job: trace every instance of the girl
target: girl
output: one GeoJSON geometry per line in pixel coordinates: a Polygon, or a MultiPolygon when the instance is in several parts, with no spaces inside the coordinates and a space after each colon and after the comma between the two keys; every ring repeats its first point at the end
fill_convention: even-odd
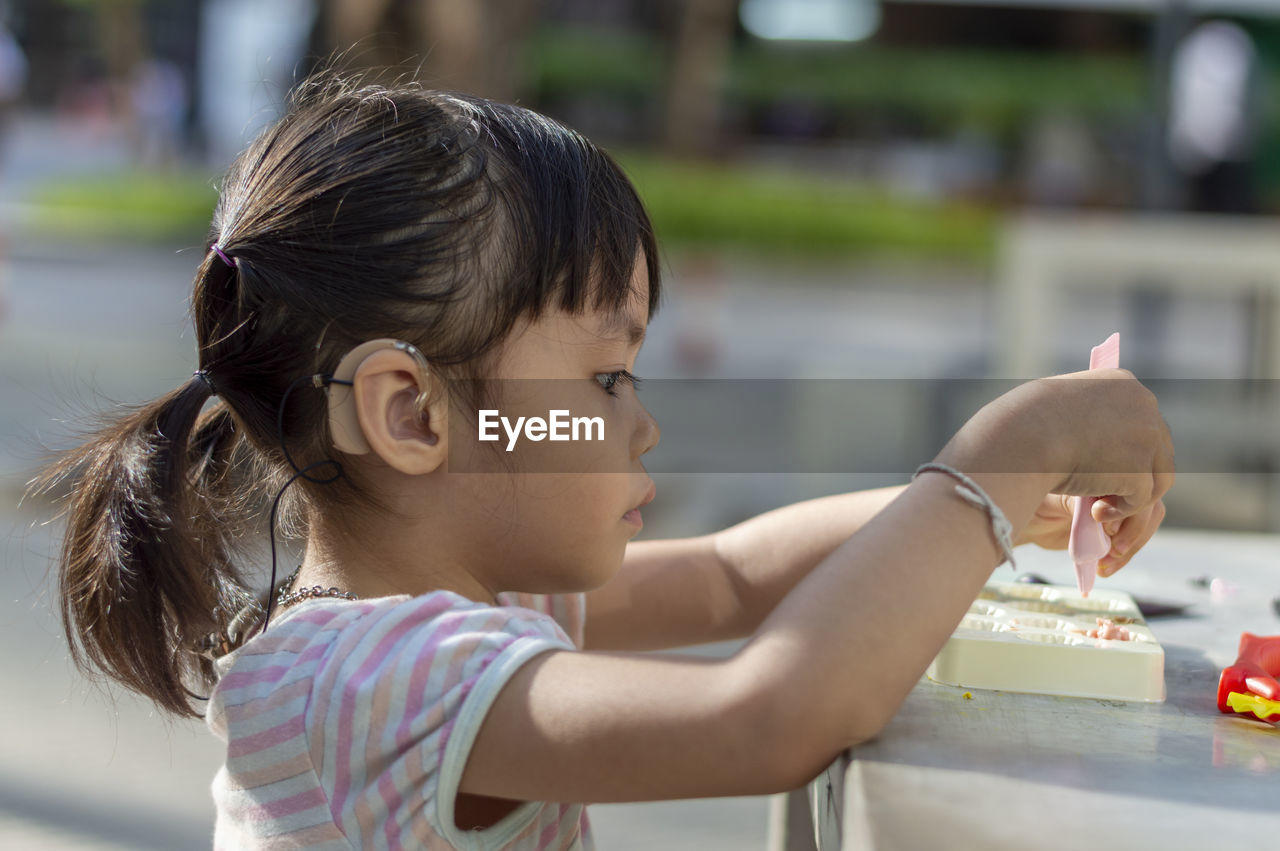
{"type": "Polygon", "coordinates": [[[228,749],[214,785],[217,847],[591,848],[584,802],[757,794],[794,788],[885,725],[1014,542],[1064,547],[1071,513],[1064,494],[1104,496],[1093,511],[1115,537],[1103,573],[1120,568],[1157,528],[1172,475],[1171,441],[1150,392],[1121,370],[1102,381],[1052,380],[1027,383],[983,408],[908,487],[818,499],[771,512],[711,536],[628,545],[655,490],[640,461],[659,439],[659,428],[638,400],[630,371],[661,292],[653,231],[635,192],[613,161],[581,136],[533,112],[466,96],[329,81],[302,86],[285,115],[241,156],[228,173],[192,298],[200,368],[186,385],[124,417],[61,462],[47,479],[74,478],[60,578],[64,620],[76,657],[179,715],[201,714],[228,749]],[[306,537],[300,567],[259,604],[246,592],[234,565],[255,493],[272,494],[272,551],[276,516],[306,537]],[[546,410],[552,389],[570,395],[573,416],[604,422],[600,441],[554,444],[525,427],[526,452],[481,440],[481,410],[510,418],[546,410]],[[633,652],[739,637],[750,638],[732,658],[713,661],[633,652]]]}

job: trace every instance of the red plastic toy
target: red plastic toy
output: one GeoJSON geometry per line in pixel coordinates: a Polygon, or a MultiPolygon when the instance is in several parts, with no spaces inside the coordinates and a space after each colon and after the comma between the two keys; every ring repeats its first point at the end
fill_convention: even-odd
{"type": "Polygon", "coordinates": [[[1280,636],[1257,636],[1244,631],[1240,641],[1237,661],[1223,670],[1220,678],[1217,697],[1219,710],[1225,713],[1251,714],[1268,723],[1280,723],[1280,683],[1275,678],[1280,675],[1280,636]]]}

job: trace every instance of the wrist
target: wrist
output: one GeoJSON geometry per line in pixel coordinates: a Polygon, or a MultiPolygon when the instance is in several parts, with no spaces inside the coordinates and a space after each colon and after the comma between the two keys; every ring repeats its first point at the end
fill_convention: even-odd
{"type": "Polygon", "coordinates": [[[1002,562],[1006,561],[1016,569],[1016,562],[1013,552],[1014,545],[1014,528],[1000,507],[981,485],[971,477],[945,464],[934,462],[918,467],[915,476],[928,472],[944,474],[960,483],[954,487],[954,492],[973,506],[982,510],[989,518],[993,537],[1002,555],[1002,562]]]}
{"type": "Polygon", "coordinates": [[[1051,406],[1043,396],[1043,380],[1026,383],[986,405],[963,426],[935,457],[934,462],[948,465],[968,475],[1014,477],[1020,480],[1021,488],[1039,492],[1038,498],[1051,492],[1064,480],[1069,469],[1062,456],[1066,442],[1057,437],[1051,406]]]}

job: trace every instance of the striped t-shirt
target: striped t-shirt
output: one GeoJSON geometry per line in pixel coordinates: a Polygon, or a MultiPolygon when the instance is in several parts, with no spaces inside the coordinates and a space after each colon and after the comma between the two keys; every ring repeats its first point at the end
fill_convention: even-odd
{"type": "Polygon", "coordinates": [[[501,594],[496,607],[478,603],[441,590],[416,597],[401,596],[355,601],[320,598],[302,602],[276,616],[268,630],[217,662],[221,676],[208,705],[207,724],[227,745],[227,758],[212,784],[217,813],[214,846],[218,849],[320,848],[325,849],[593,849],[584,805],[528,801],[485,830],[458,830],[453,817],[458,788],[469,752],[492,701],[517,668],[542,651],[581,647],[585,597],[501,594]]]}

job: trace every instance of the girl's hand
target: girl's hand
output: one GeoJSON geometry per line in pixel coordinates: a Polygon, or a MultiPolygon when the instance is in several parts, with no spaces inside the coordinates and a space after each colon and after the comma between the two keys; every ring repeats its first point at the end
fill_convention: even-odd
{"type": "MultiPolygon", "coordinates": [[[[1158,500],[1149,507],[1120,521],[1106,521],[1103,528],[1112,540],[1111,552],[1100,561],[1099,576],[1110,576],[1121,568],[1148,542],[1166,515],[1163,500],[1158,500]]],[[[1032,518],[1021,531],[1014,545],[1033,543],[1045,549],[1062,550],[1067,548],[1073,513],[1072,497],[1059,494],[1048,494],[1042,501],[1032,518]]]]}
{"type": "MultiPolygon", "coordinates": [[[[1010,474],[1035,476],[1042,493],[1097,496],[1092,511],[1096,520],[1121,524],[1121,542],[1129,544],[1125,552],[1107,557],[1114,563],[1133,552],[1133,545],[1144,542],[1164,514],[1159,502],[1174,480],[1173,441],[1153,395],[1126,370],[1094,370],[1025,383],[985,406],[946,445],[937,459],[971,474],[1010,474]]],[[[1053,520],[1066,509],[1061,502],[1057,508],[1041,506],[1041,534],[1070,522],[1053,520]]]]}

